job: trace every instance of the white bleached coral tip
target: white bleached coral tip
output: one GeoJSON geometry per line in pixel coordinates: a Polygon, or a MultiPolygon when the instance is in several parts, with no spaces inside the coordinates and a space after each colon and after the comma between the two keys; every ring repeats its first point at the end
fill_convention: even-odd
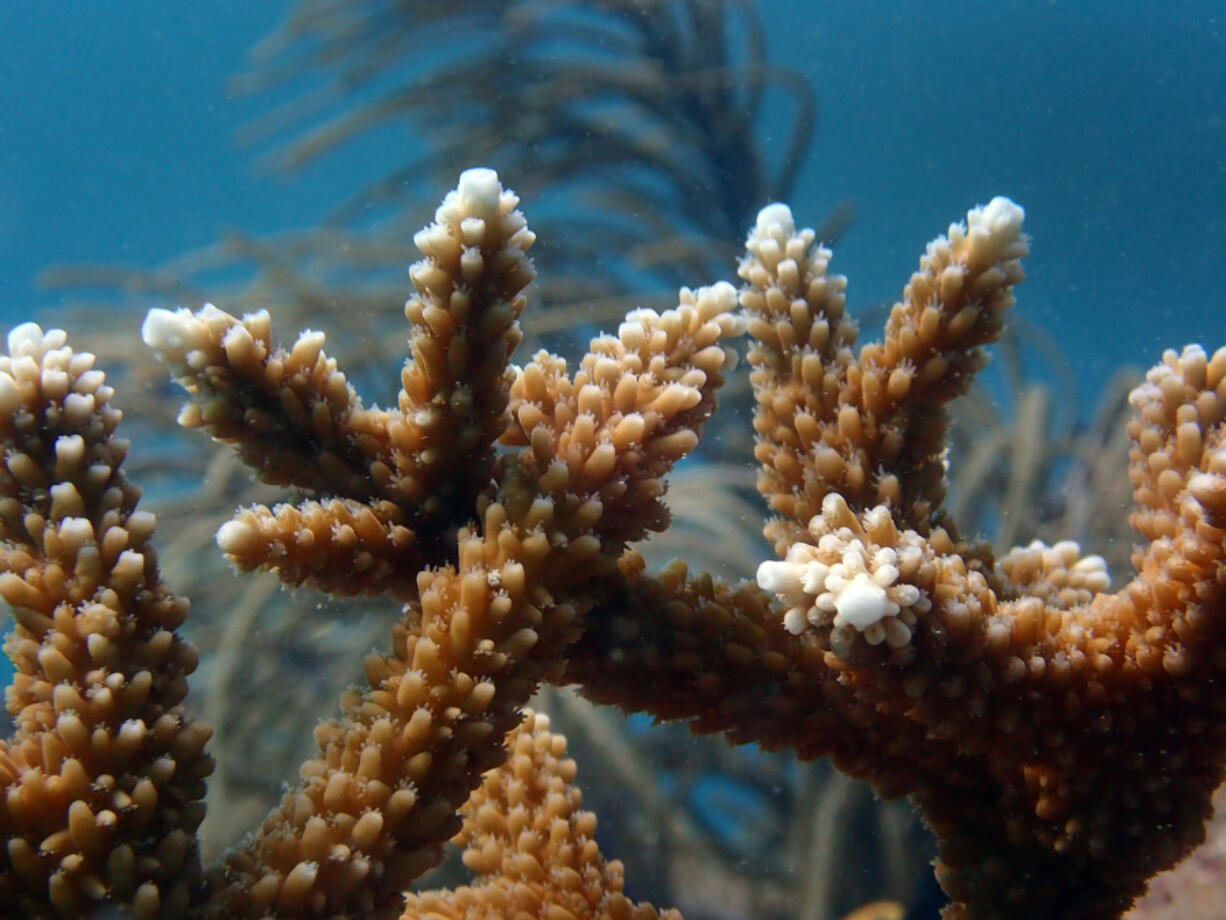
{"type": "Polygon", "coordinates": [[[503,190],[497,172],[489,168],[469,168],[460,174],[457,191],[461,206],[466,212],[479,214],[497,211],[503,190]]]}
{"type": "Polygon", "coordinates": [[[754,230],[752,235],[757,238],[768,237],[773,237],[783,240],[789,239],[795,232],[795,225],[792,213],[788,205],[781,203],[772,203],[761,209],[758,213],[754,230]]]}
{"type": "Polygon", "coordinates": [[[8,353],[14,358],[25,354],[39,359],[49,350],[63,347],[67,340],[66,332],[59,329],[51,329],[44,332],[40,326],[33,322],[27,322],[14,327],[7,336],[8,353]]]}
{"type": "MultiPolygon", "coordinates": [[[[870,576],[864,572],[860,572],[836,594],[834,602],[837,614],[833,622],[835,626],[849,625],[861,632],[885,618],[892,610],[885,590],[870,576]]],[[[893,610],[897,612],[897,604],[893,610]]]]}
{"type": "Polygon", "coordinates": [[[763,562],[757,568],[756,579],[758,584],[761,589],[769,593],[784,595],[803,593],[800,576],[803,570],[792,563],[772,560],[763,562]]]}
{"type": "Polygon", "coordinates": [[[192,312],[183,307],[173,311],[157,308],[149,311],[141,327],[142,340],[149,347],[159,352],[172,351],[181,348],[195,319],[192,312]]]}
{"type": "Polygon", "coordinates": [[[982,206],[977,212],[981,223],[989,228],[994,235],[1016,235],[1020,230],[1024,221],[1025,212],[1023,208],[1005,196],[995,196],[986,206],[982,206]]]}
{"type": "Polygon", "coordinates": [[[9,333],[7,339],[7,346],[10,354],[15,356],[21,354],[43,340],[42,328],[37,324],[32,322],[26,322],[14,327],[9,333]]]}
{"type": "Polygon", "coordinates": [[[762,562],[757,571],[758,587],[778,597],[784,608],[781,625],[789,632],[798,635],[810,627],[830,630],[831,652],[844,660],[860,639],[870,647],[885,643],[896,650],[908,644],[919,617],[931,609],[932,602],[925,589],[913,581],[920,576],[926,543],[916,531],[897,531],[885,506],[876,506],[858,516],[852,513],[843,498],[832,492],[823,502],[823,512],[811,520],[809,530],[814,542],[798,541],[789,547],[785,560],[762,562]]]}

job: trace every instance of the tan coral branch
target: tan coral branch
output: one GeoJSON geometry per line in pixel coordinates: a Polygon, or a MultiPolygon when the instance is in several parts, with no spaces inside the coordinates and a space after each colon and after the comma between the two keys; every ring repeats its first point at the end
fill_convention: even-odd
{"type": "Polygon", "coordinates": [[[17,672],[6,701],[17,733],[0,744],[0,825],[6,846],[0,864],[0,904],[6,915],[79,917],[109,897],[127,902],[135,918],[182,916],[199,886],[200,868],[195,832],[204,815],[204,780],[212,771],[212,760],[202,751],[211,733],[208,725],[185,717],[182,705],[198,655],[177,633],[189,606],[161,581],[152,544],[153,516],[137,509],[138,492],[120,470],[128,445],[113,434],[120,413],[110,405],[111,390],[87,353],[73,353],[63,332],[25,324],[9,333],[7,354],[0,356],[0,433],[4,459],[0,482],[0,593],[12,608],[16,626],[4,644],[17,672]]]}
{"type": "Polygon", "coordinates": [[[521,727],[507,739],[511,755],[503,766],[491,773],[463,808],[464,826],[454,841],[465,848],[464,862],[478,877],[473,885],[445,891],[419,893],[408,898],[402,919],[436,917],[451,920],[545,915],[553,920],[682,920],[676,911],[657,912],[650,904],[636,905],[624,894],[623,866],[618,860],[606,861],[596,844],[596,815],[581,810],[582,796],[574,781],[577,770],[574,760],[565,759],[566,739],[550,731],[548,717],[528,711],[521,727]]]}

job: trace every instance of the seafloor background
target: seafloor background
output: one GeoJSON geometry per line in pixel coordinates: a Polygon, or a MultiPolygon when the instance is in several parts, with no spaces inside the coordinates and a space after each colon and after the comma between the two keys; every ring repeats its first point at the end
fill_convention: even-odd
{"type": "MultiPolygon", "coordinates": [[[[759,0],[756,6],[772,64],[798,72],[817,93],[821,122],[790,197],[799,219],[816,224],[842,207],[855,217],[838,236],[834,268],[850,277],[849,302],[872,319],[900,291],[925,243],[977,202],[1005,193],[1024,205],[1034,243],[1017,317],[1044,329],[1063,357],[1058,368],[1028,353],[1028,389],[1012,393],[998,380],[982,413],[955,430],[968,466],[980,432],[1059,434],[1071,452],[1119,456],[1118,425],[1090,423],[1118,366],[1147,367],[1169,346],[1226,344],[1222,265],[1226,244],[1226,13],[1214,2],[999,2],[888,0],[824,3],[759,0]]],[[[129,293],[133,271],[156,269],[236,233],[249,240],[312,226],[365,183],[416,157],[430,143],[427,129],[386,122],[294,172],[275,169],[268,141],[239,142],[244,131],[302,87],[245,93],[231,78],[251,68],[250,52],[296,5],[286,0],[263,2],[0,2],[0,321],[79,325],[83,345],[102,329],[137,355],[142,309],[175,303],[129,293]],[[82,322],[81,304],[106,311],[82,322]]],[[[691,919],[788,916],[789,898],[803,897],[807,920],[838,916],[877,893],[908,899],[925,871],[926,844],[902,809],[884,808],[828,772],[702,744],[604,714],[583,713],[561,696],[549,699],[580,758],[580,777],[608,835],[634,844],[609,847],[629,862],[630,889],[684,908],[691,919]],[[818,865],[844,874],[819,893],[794,881],[818,865]]],[[[306,724],[263,723],[255,700],[280,687],[277,706],[324,716],[334,711],[335,688],[305,684],[306,675],[325,675],[340,686],[355,676],[361,653],[386,632],[387,612],[363,608],[341,618],[316,600],[223,580],[194,595],[204,662],[195,682],[206,716],[224,724],[214,748],[225,765],[215,782],[210,847],[234,838],[236,823],[277,792],[275,781],[227,758],[258,738],[257,760],[287,779],[309,736],[306,724]],[[266,663],[253,671],[233,650],[245,645],[266,663]]],[[[681,479],[672,493],[683,525],[662,552],[710,547],[709,526],[720,526],[727,572],[751,572],[756,553],[752,476],[730,434],[705,461],[736,460],[681,479]],[[716,523],[693,516],[705,502],[716,523]]],[[[204,583],[201,559],[181,547],[205,546],[221,518],[193,519],[189,496],[159,481],[168,560],[171,578],[204,583]]],[[[1220,916],[1215,905],[1196,915],[1193,892],[1221,890],[1221,837],[1192,866],[1192,882],[1162,883],[1155,898],[1172,900],[1180,917],[1220,916]]],[[[790,111],[778,94],[767,94],[752,139],[776,168],[786,148],[790,111]]],[[[244,476],[215,465],[207,505],[222,510],[240,499],[244,476]]],[[[333,336],[356,318],[348,309],[315,318],[333,336]]],[[[169,443],[150,432],[133,454],[154,461],[169,443]]],[[[1126,535],[1087,548],[1127,559],[1126,535]]],[[[1021,479],[983,475],[983,483],[1007,494],[1021,479]]],[[[423,216],[448,186],[437,184],[418,201],[423,216]]],[[[390,81],[360,89],[356,102],[373,99],[390,81]]],[[[357,363],[369,355],[352,341],[342,357],[357,363]]],[[[999,511],[979,523],[1006,534],[999,511]]],[[[1077,464],[1065,458],[1044,475],[1057,476],[1077,464]]],[[[1076,536],[1093,538],[1084,512],[1076,536]]],[[[535,180],[503,175],[512,188],[535,180]]],[[[537,202],[522,202],[531,223],[537,202]]]]}

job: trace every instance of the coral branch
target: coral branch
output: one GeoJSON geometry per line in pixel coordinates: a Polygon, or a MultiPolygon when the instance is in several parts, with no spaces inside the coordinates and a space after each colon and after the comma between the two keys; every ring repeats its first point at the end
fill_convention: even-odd
{"type": "MultiPolygon", "coordinates": [[[[560,674],[564,651],[582,632],[583,618],[594,602],[588,587],[613,568],[623,543],[661,520],[662,475],[696,444],[698,428],[711,412],[727,356],[719,342],[737,331],[735,291],[728,284],[681,295],[679,307],[661,314],[641,310],[628,317],[617,338],[599,337],[572,380],[560,359],[540,354],[523,371],[507,369],[522,300],[518,291],[531,275],[522,253],[532,240],[510,194],[487,169],[466,172],[418,242],[428,258],[412,271],[419,293],[405,311],[416,328],[397,418],[387,423],[393,438],[415,438],[415,453],[368,456],[368,480],[380,486],[389,465],[412,470],[425,493],[411,495],[393,475],[386,497],[365,504],[344,492],[352,477],[345,467],[329,485],[326,466],[314,489],[337,496],[281,508],[245,510],[218,532],[219,545],[241,565],[270,567],[291,583],[306,581],[340,592],[339,578],[363,580],[366,588],[411,597],[390,654],[366,660],[370,689],[342,700],[343,719],[316,729],[321,755],[303,765],[301,784],[210,880],[213,891],[206,913],[228,916],[358,913],[377,917],[395,908],[409,882],[433,863],[456,827],[456,814],[484,773],[505,757],[504,740],[537,684],[560,674]],[[449,539],[445,527],[417,559],[398,559],[385,508],[390,501],[421,531],[461,522],[449,539]],[[505,433],[522,446],[494,460],[493,441],[505,433]],[[395,584],[415,564],[415,590],[410,594],[395,584]],[[445,560],[453,544],[455,560],[430,569],[425,563],[445,560]],[[510,398],[517,426],[506,433],[510,398]]],[[[205,324],[214,316],[155,316],[163,326],[205,324]]]]}
{"type": "Polygon", "coordinates": [[[198,656],[177,634],[189,607],[161,581],[152,545],[153,516],[137,509],[138,491],[119,470],[128,445],[113,435],[120,413],[110,405],[111,390],[89,354],[72,352],[63,332],[25,324],[9,333],[8,354],[0,357],[0,431],[4,460],[0,481],[0,589],[17,625],[4,644],[18,674],[6,698],[17,732],[0,746],[0,825],[6,845],[0,865],[0,905],[7,916],[80,916],[106,897],[128,902],[135,918],[182,915],[201,876],[195,832],[204,815],[204,782],[213,765],[203,750],[211,729],[184,716],[181,704],[198,656]]]}
{"type": "Polygon", "coordinates": [[[756,343],[749,352],[758,407],[755,423],[758,438],[756,454],[764,469],[759,487],[772,509],[784,516],[766,531],[780,553],[800,538],[830,492],[837,492],[857,512],[879,503],[889,504],[900,523],[926,533],[944,495],[945,403],[964,392],[985,358],[980,346],[994,340],[1003,328],[1003,311],[1013,303],[1011,287],[1023,278],[1020,260],[1029,249],[1021,230],[1023,210],[1003,197],[968,213],[966,225],[952,224],[947,236],[934,240],[890,316],[883,343],[864,346],[857,360],[850,351],[856,332],[843,313],[845,278],[826,273],[831,251],[815,244],[813,230],[796,230],[789,208],[775,204],[761,211],[738,273],[749,283],[741,297],[756,343]]]}
{"type": "Polygon", "coordinates": [[[274,346],[266,311],[239,320],[207,304],[200,312],[151,310],[142,335],[193,398],[180,415],[181,425],[203,428],[216,439],[237,446],[243,459],[269,483],[298,486],[325,501],[304,507],[251,508],[224,532],[223,550],[242,568],[266,564],[290,584],[309,583],[335,594],[388,593],[411,598],[417,569],[444,561],[454,551],[456,534],[480,493],[489,489],[494,442],[506,426],[510,354],[521,339],[517,321],[533,271],[526,254],[533,241],[513,193],[503,191],[492,170],[470,170],[437,210],[435,223],[414,238],[425,258],[409,271],[418,293],[406,304],[412,356],[402,374],[396,410],[366,409],[323,348],[324,333],[306,331],[289,350],[274,346]],[[325,532],[328,522],[340,523],[338,532],[325,532]]]}
{"type": "Polygon", "coordinates": [[[677,911],[658,912],[649,905],[634,905],[623,893],[623,870],[619,861],[605,862],[595,840],[596,816],[580,810],[582,797],[574,783],[575,761],[564,760],[566,739],[550,732],[547,717],[527,711],[523,724],[509,740],[510,756],[506,764],[490,774],[463,809],[464,826],[454,841],[465,847],[464,863],[479,876],[475,886],[409,896],[403,918],[431,916],[451,920],[524,916],[602,920],[681,920],[677,911]]]}
{"type": "Polygon", "coordinates": [[[1021,208],[998,198],[932,244],[887,325],[885,340],[850,353],[854,334],[842,315],[842,279],[826,274],[830,255],[778,205],[766,208],[749,238],[742,296],[750,332],[762,492],[781,516],[766,528],[782,559],[762,563],[757,581],[776,603],[676,567],[652,579],[628,559],[609,589],[607,621],[576,645],[566,672],[599,700],[691,721],[696,729],[832,760],[889,796],[909,794],[941,841],[939,878],[952,898],[947,918],[1114,917],[1132,901],[1152,874],[1176,861],[1198,841],[1226,756],[1223,637],[1226,581],[1226,350],[1170,352],[1131,398],[1139,416],[1130,427],[1136,527],[1149,543],[1134,556],[1138,573],[1119,593],[1109,594],[1105,564],[1070,543],[1014,550],[996,565],[987,549],[961,543],[943,513],[945,406],[983,362],[980,346],[998,334],[1026,248],[1021,208]]]}
{"type": "MultiPolygon", "coordinates": [[[[196,657],[174,634],[188,608],[160,583],[150,546],[154,518],[135,510],[136,492],[117,471],[126,446],[112,436],[119,417],[90,355],[73,355],[62,332],[20,326],[0,364],[0,428],[6,448],[0,498],[4,569],[0,589],[20,624],[7,646],[20,672],[10,699],[19,732],[0,752],[7,862],[0,866],[0,904],[38,916],[70,916],[106,899],[127,903],[136,917],[396,916],[409,883],[440,858],[441,847],[459,828],[457,813],[488,771],[502,763],[528,697],[543,680],[557,677],[625,543],[665,524],[662,476],[696,444],[730,357],[721,342],[740,331],[730,284],[682,294],[676,310],[631,313],[616,337],[599,337],[572,379],[560,359],[541,354],[523,370],[509,364],[531,269],[524,252],[533,240],[511,194],[490,170],[471,170],[439,209],[435,224],[416,237],[426,259],[411,270],[418,293],[407,305],[412,353],[396,410],[365,409],[323,348],[323,334],[307,332],[288,350],[273,345],[267,313],[236,319],[217,309],[152,311],[142,332],[193,398],[179,419],[233,445],[263,478],[308,491],[300,503],[244,509],[218,531],[218,544],[241,568],[270,568],[291,584],[310,583],[334,593],[382,593],[407,602],[389,653],[365,661],[368,689],[343,697],[341,718],[315,729],[320,750],[258,831],[202,874],[194,832],[201,819],[207,727],[184,721],[179,707],[196,657]],[[520,445],[494,449],[501,436],[520,445]]],[[[620,870],[583,846],[575,864],[598,872],[590,894],[616,917],[633,908],[619,893],[620,870]]],[[[556,745],[545,735],[525,735],[548,758],[515,765],[557,776],[556,745]]],[[[591,821],[576,815],[578,835],[591,821]]]]}
{"type": "Polygon", "coordinates": [[[946,404],[965,390],[1001,327],[1028,247],[1019,206],[998,197],[930,245],[877,342],[852,353],[856,331],[843,314],[844,279],[827,273],[830,256],[781,204],[765,208],[749,238],[740,295],[727,283],[681,293],[675,310],[631,312],[614,336],[597,337],[573,374],[552,354],[513,366],[532,233],[491,170],[468,171],[417,241],[426,258],[412,269],[411,352],[396,409],[365,409],[312,331],[287,350],[273,345],[266,313],[238,320],[216,309],[151,313],[143,331],[193,397],[180,420],[234,445],[263,478],[307,491],[299,503],[243,509],[217,532],[218,545],[241,569],[264,568],[335,593],[382,593],[405,604],[388,653],[366,658],[366,687],[344,695],[340,717],[315,729],[319,751],[256,833],[206,872],[196,859],[208,729],[180,711],[195,653],[176,636],[188,606],[160,582],[150,539],[154,523],[118,470],[125,451],[102,375],[57,332],[19,326],[0,362],[0,590],[18,624],[6,647],[19,672],[8,699],[18,732],[0,748],[0,907],[34,916],[73,916],[106,899],[129,904],[135,917],[396,917],[408,888],[458,829],[478,885],[410,897],[408,915],[656,918],[624,897],[620,866],[599,856],[559,740],[538,716],[516,734],[530,695],[541,682],[579,682],[591,697],[807,758],[825,756],[888,796],[909,795],[938,837],[947,918],[1112,918],[1200,839],[1226,753],[1226,350],[1169,352],[1132,396],[1131,455],[1137,574],[1113,594],[1104,561],[1067,542],[993,553],[961,540],[944,510],[946,404]],[[667,526],[663,476],[694,447],[731,360],[725,342],[748,327],[761,491],[777,516],[766,528],[779,557],[760,564],[756,584],[727,585],[678,561],[651,575],[631,543],[667,526]]]}

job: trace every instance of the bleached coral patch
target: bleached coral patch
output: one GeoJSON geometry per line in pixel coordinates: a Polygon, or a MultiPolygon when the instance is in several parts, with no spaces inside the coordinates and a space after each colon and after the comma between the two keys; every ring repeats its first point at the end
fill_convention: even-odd
{"type": "Polygon", "coordinates": [[[908,645],[918,616],[931,609],[931,598],[909,579],[919,572],[924,560],[924,540],[914,531],[898,531],[886,506],[876,506],[857,519],[841,496],[832,492],[823,502],[822,513],[811,520],[808,528],[815,542],[795,542],[783,561],[767,561],[758,568],[757,579],[761,589],[777,594],[787,606],[782,623],[789,632],[800,635],[806,628],[830,628],[831,649],[839,658],[847,658],[859,638],[872,647],[884,643],[893,649],[908,645]]]}

